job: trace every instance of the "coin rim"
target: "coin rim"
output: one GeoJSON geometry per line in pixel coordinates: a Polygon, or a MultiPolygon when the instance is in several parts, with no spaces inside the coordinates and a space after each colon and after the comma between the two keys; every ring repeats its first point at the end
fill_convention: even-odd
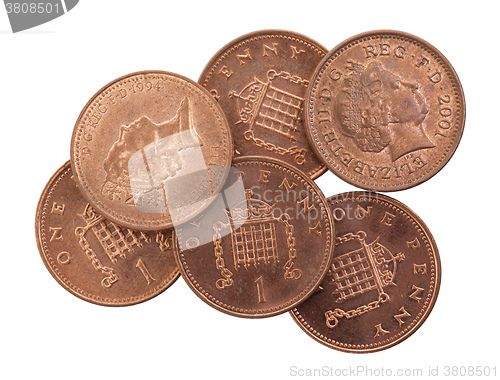
{"type": "Polygon", "coordinates": [[[411,188],[425,182],[436,175],[450,160],[456,151],[463,135],[465,127],[466,113],[466,104],[462,85],[458,76],[452,65],[442,53],[434,46],[421,38],[408,33],[396,30],[384,29],[364,32],[353,36],[340,43],[329,52],[318,65],[312,77],[308,87],[305,103],[306,112],[305,123],[306,134],[310,144],[316,155],[326,166],[331,172],[344,181],[359,188],[372,191],[391,192],[399,191],[411,188]],[[353,41],[377,35],[394,35],[413,40],[419,44],[426,47],[442,60],[444,64],[449,70],[451,76],[455,82],[454,88],[462,102],[458,104],[461,109],[458,115],[461,119],[456,139],[450,147],[448,153],[434,169],[425,176],[415,179],[410,183],[402,182],[398,184],[387,186],[378,186],[374,183],[362,183],[335,169],[335,166],[324,158],[315,142],[311,125],[312,123],[311,107],[313,87],[324,66],[333,55],[353,41]]]}
{"type": "Polygon", "coordinates": [[[37,204],[35,220],[35,233],[38,250],[45,267],[52,276],[66,291],[79,298],[90,303],[102,306],[110,306],[114,307],[129,306],[141,303],[149,300],[157,296],[162,293],[172,285],[179,278],[180,274],[178,266],[164,282],[164,286],[158,291],[143,297],[137,296],[133,299],[127,298],[126,300],[117,302],[100,300],[91,297],[89,292],[87,296],[78,292],[76,286],[70,286],[69,284],[73,285],[70,280],[64,281],[56,272],[49,262],[54,260],[48,257],[49,253],[47,242],[43,242],[44,238],[42,229],[43,221],[45,218],[43,210],[46,202],[58,185],[58,183],[68,171],[72,173],[73,170],[70,165],[69,159],[53,174],[45,186],[37,204]]]}
{"type": "MultiPolygon", "coordinates": [[[[282,29],[265,29],[247,33],[236,38],[231,41],[218,50],[207,63],[199,77],[198,82],[205,89],[205,82],[209,80],[212,76],[212,69],[218,61],[223,59],[223,56],[228,55],[242,43],[247,40],[258,38],[262,39],[275,37],[284,38],[296,38],[303,41],[307,45],[311,45],[319,54],[323,61],[329,50],[312,38],[296,32],[282,29]]],[[[322,164],[319,169],[307,175],[314,180],[318,178],[326,172],[328,168],[323,161],[312,148],[311,144],[308,138],[307,139],[310,150],[320,164],[322,164]]],[[[304,132],[307,137],[306,117],[304,112],[303,119],[304,132]]],[[[247,156],[239,156],[234,158],[246,157],[263,157],[267,158],[268,156],[249,155],[247,156]]],[[[306,100],[309,90],[307,89],[305,94],[304,107],[307,103],[306,100]]],[[[312,76],[307,80],[311,81],[316,71],[314,70],[312,76]]],[[[272,157],[268,157],[272,159],[279,159],[272,157]]],[[[230,128],[232,133],[232,126],[230,128]]],[[[299,167],[298,170],[302,171],[299,167]]]]}
{"type": "MultiPolygon", "coordinates": [[[[166,71],[158,70],[145,70],[127,74],[113,80],[105,85],[97,91],[85,105],[79,115],[75,124],[71,140],[70,158],[71,166],[76,182],[83,196],[94,208],[97,212],[107,219],[121,226],[140,231],[157,231],[167,229],[174,227],[174,222],[165,222],[160,219],[156,222],[149,222],[145,217],[140,220],[135,219],[130,223],[130,217],[124,217],[123,214],[118,214],[110,208],[103,210],[99,203],[103,203],[97,199],[93,199],[87,191],[86,187],[81,182],[79,171],[77,169],[76,156],[76,138],[81,128],[79,128],[80,121],[96,98],[100,96],[105,90],[117,83],[127,78],[142,75],[162,75],[171,76],[187,82],[199,90],[209,99],[207,102],[212,104],[219,114],[221,122],[221,127],[225,126],[228,138],[227,144],[229,153],[234,150],[233,138],[226,117],[222,108],[209,92],[196,82],[182,75],[166,71]]],[[[227,169],[224,174],[217,189],[218,192],[223,186],[227,177],[231,163],[230,156],[226,161],[225,166],[227,169]]],[[[176,223],[179,224],[187,221],[199,215],[212,202],[209,202],[196,212],[176,223]]]]}
{"type": "Polygon", "coordinates": [[[233,316],[253,319],[270,317],[276,315],[283,314],[297,306],[306,300],[310,295],[314,293],[319,286],[326,275],[333,259],[334,253],[334,244],[336,236],[332,214],[326,198],[321,190],[318,186],[309,176],[292,166],[277,159],[267,157],[253,156],[245,156],[247,157],[235,158],[232,164],[237,164],[241,162],[249,161],[258,163],[264,161],[272,164],[279,165],[303,177],[316,192],[325,205],[326,218],[330,221],[329,233],[330,231],[330,251],[327,259],[323,261],[323,266],[316,282],[305,294],[302,298],[279,310],[254,314],[247,314],[230,310],[219,305],[200,292],[191,281],[187,272],[182,263],[180,257],[182,253],[179,248],[179,244],[176,244],[174,250],[176,262],[183,278],[193,292],[208,305],[220,311],[233,316]]]}
{"type": "MultiPolygon", "coordinates": [[[[432,234],[427,226],[419,216],[410,208],[401,202],[384,194],[364,191],[352,191],[338,194],[327,198],[327,202],[330,206],[331,199],[341,198],[342,202],[359,197],[364,197],[371,200],[382,200],[389,204],[398,208],[403,211],[411,217],[426,236],[434,257],[436,266],[435,270],[436,274],[435,276],[434,291],[426,309],[424,313],[407,333],[385,345],[381,345],[377,347],[362,349],[341,347],[328,342],[310,331],[304,324],[305,320],[301,315],[299,311],[295,308],[289,312],[296,324],[310,337],[322,344],[330,348],[340,351],[359,354],[377,352],[390,348],[400,343],[408,338],[416,332],[424,323],[434,308],[440,289],[442,273],[441,262],[437,245],[432,234]],[[304,323],[300,321],[300,318],[304,319],[304,323]]],[[[333,342],[342,343],[332,340],[333,342]]]]}

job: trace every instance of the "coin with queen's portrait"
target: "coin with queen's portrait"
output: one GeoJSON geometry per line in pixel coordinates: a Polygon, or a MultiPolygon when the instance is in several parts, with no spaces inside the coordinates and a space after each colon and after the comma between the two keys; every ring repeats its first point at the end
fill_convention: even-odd
{"type": "Polygon", "coordinates": [[[393,191],[410,188],[428,180],[443,168],[456,150],[463,132],[465,117],[464,97],[458,77],[449,62],[436,48],[419,38],[402,32],[382,30],[360,34],[343,42],[329,52],[317,68],[309,86],[306,102],[306,129],[309,140],[316,154],[333,173],[351,184],[368,190],[393,191]]]}
{"type": "Polygon", "coordinates": [[[210,204],[222,187],[229,171],[232,149],[232,138],[222,109],[208,92],[195,82],[176,74],[159,71],[146,71],[126,75],[111,82],[96,93],[83,109],[75,125],[72,141],[71,162],[76,181],[84,196],[97,212],[119,225],[144,231],[165,229],[185,222],[195,216],[210,204]]]}

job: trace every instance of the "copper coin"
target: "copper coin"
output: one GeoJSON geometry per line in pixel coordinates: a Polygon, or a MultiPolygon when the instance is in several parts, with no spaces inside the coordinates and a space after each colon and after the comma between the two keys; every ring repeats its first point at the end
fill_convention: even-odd
{"type": "Polygon", "coordinates": [[[307,140],[303,120],[303,110],[307,87],[316,67],[327,52],[325,48],[310,38],[293,32],[278,30],[263,30],[244,35],[232,41],[217,52],[206,66],[198,81],[215,97],[224,110],[233,134],[235,150],[234,157],[247,156],[263,156],[279,159],[295,167],[309,175],[313,179],[323,174],[326,168],[322,162],[317,159],[307,140]]]}
{"type": "Polygon", "coordinates": [[[160,71],[146,71],[126,75],[106,85],[94,95],[81,112],[74,129],[71,148],[71,163],[75,178],[83,194],[98,213],[120,225],[139,230],[161,230],[190,219],[206,207],[222,187],[229,169],[233,147],[229,128],[222,110],[206,90],[196,83],[179,75],[160,71]]]}
{"type": "Polygon", "coordinates": [[[327,199],[335,221],[336,237],[334,256],[330,269],[317,292],[291,312],[294,319],[308,335],[329,347],[343,351],[357,353],[374,352],[394,346],[410,336],[423,324],[434,306],[440,286],[441,272],[438,250],[430,231],[419,217],[405,205],[389,197],[375,193],[363,192],[343,193],[327,199]]]}
{"type": "Polygon", "coordinates": [[[334,236],[330,211],[320,190],[310,178],[287,164],[276,160],[259,157],[236,158],[224,190],[220,193],[218,199],[195,220],[185,226],[176,229],[178,241],[176,256],[183,277],[195,293],[212,307],[229,314],[241,317],[269,317],[289,310],[312,294],[328,270],[331,261],[334,236]]]}
{"type": "Polygon", "coordinates": [[[425,181],[437,173],[450,159],[459,144],[463,131],[465,119],[464,97],[459,79],[449,62],[436,48],[419,38],[403,32],[382,30],[360,34],[341,43],[330,52],[317,68],[309,88],[306,111],[308,137],[317,154],[336,175],[353,185],[370,190],[395,191],[413,187],[425,181]]]}
{"type": "Polygon", "coordinates": [[[179,271],[175,262],[173,247],[175,239],[173,229],[152,233],[139,232],[119,226],[98,214],[94,209],[82,196],[76,184],[69,161],[54,174],[41,195],[36,214],[36,238],[41,257],[49,271],[59,284],[71,293],[80,298],[93,303],[109,306],[122,306],[136,304],[152,298],[167,289],[179,276],[179,271]]]}

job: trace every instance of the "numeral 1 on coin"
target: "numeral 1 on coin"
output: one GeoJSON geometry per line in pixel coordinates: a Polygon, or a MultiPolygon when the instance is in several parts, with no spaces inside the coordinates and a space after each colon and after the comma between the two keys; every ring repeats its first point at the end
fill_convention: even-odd
{"type": "Polygon", "coordinates": [[[255,280],[255,281],[257,288],[259,303],[266,303],[263,290],[263,280],[262,276],[255,280]]]}
{"type": "Polygon", "coordinates": [[[149,272],[141,258],[139,258],[136,264],[136,268],[139,268],[142,273],[147,281],[149,285],[156,280],[149,272]]]}

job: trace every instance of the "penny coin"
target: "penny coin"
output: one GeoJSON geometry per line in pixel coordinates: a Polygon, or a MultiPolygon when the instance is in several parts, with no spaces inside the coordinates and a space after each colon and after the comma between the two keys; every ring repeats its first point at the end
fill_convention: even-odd
{"type": "Polygon", "coordinates": [[[76,296],[92,303],[109,306],[122,306],[135,304],[148,300],[164,291],[179,277],[179,271],[174,259],[173,246],[175,239],[173,229],[152,233],[140,232],[119,226],[102,217],[82,196],[76,184],[69,161],[54,174],[41,195],[36,214],[36,238],[41,257],[48,270],[61,286],[76,296]]]}
{"type": "Polygon", "coordinates": [[[71,164],[76,181],[86,199],[99,214],[119,225],[138,230],[162,230],[190,219],[206,207],[221,188],[227,176],[233,148],[231,135],[222,109],[209,93],[195,82],[176,74],[158,71],[144,71],[123,76],[106,85],[94,95],[81,112],[74,129],[71,148],[71,164]]]}
{"type": "Polygon", "coordinates": [[[331,348],[354,353],[374,352],[394,346],[410,336],[423,324],[434,306],[440,286],[441,270],[438,250],[430,231],[419,217],[405,205],[389,197],[377,193],[355,192],[337,195],[327,200],[332,211],[336,233],[334,257],[329,271],[315,294],[290,312],[297,323],[309,336],[331,348]]]}
{"type": "Polygon", "coordinates": [[[364,33],[346,40],[330,51],[318,67],[309,86],[306,111],[308,137],[316,153],[333,173],[351,184],[368,190],[391,191],[406,189],[424,182],[441,170],[450,159],[459,144],[463,131],[465,119],[465,104],[461,85],[455,71],[447,60],[436,48],[419,38],[403,32],[382,30],[364,33]]]}
{"type": "Polygon", "coordinates": [[[299,169],[314,179],[324,173],[326,168],[322,162],[317,159],[307,140],[303,120],[304,101],[309,81],[316,67],[327,52],[325,48],[310,38],[293,32],[278,30],[263,30],[244,35],[229,43],[214,55],[201,74],[198,82],[210,92],[223,108],[233,135],[235,157],[252,156],[261,156],[279,159],[299,169]]]}
{"type": "Polygon", "coordinates": [[[186,225],[175,229],[178,241],[176,256],[182,275],[188,284],[199,297],[213,307],[228,314],[241,317],[269,317],[289,310],[312,294],[328,270],[331,261],[334,236],[330,211],[320,190],[309,177],[283,162],[263,157],[236,158],[225,187],[216,200],[197,218],[186,225]]]}

